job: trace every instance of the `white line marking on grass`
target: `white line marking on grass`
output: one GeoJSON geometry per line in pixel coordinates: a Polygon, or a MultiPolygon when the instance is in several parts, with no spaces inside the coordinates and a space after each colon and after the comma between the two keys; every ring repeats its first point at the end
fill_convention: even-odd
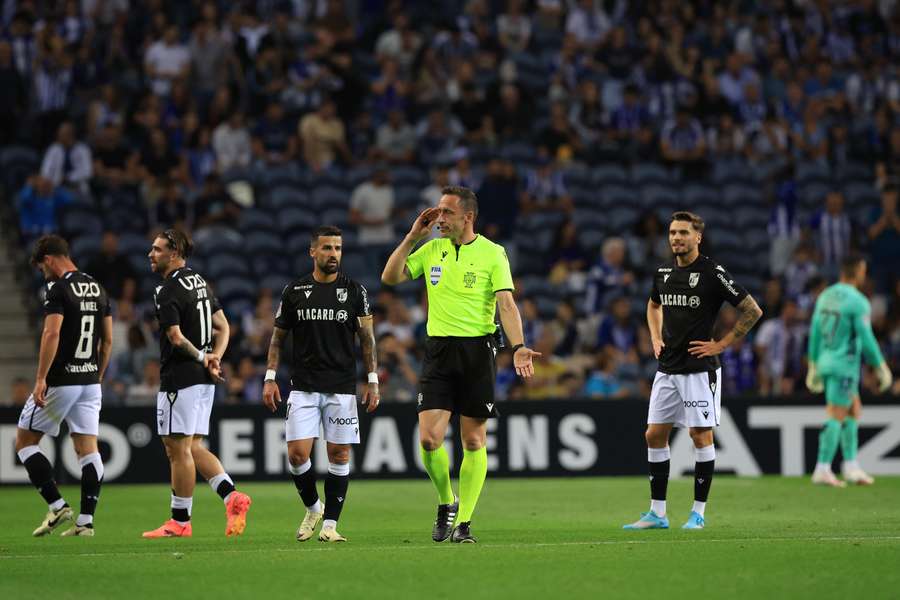
{"type": "MultiPolygon", "coordinates": [[[[48,559],[58,557],[103,557],[112,556],[121,557],[132,556],[137,557],[171,555],[181,554],[185,557],[195,554],[243,554],[313,552],[331,550],[344,552],[354,550],[370,551],[375,550],[436,550],[451,543],[419,545],[408,544],[372,546],[364,545],[341,544],[340,550],[331,545],[325,547],[315,546],[288,548],[233,549],[223,548],[199,548],[195,550],[185,547],[154,550],[146,552],[107,552],[64,554],[63,553],[18,555],[0,554],[0,560],[33,559],[48,559]]],[[[477,548],[525,549],[548,547],[677,544],[736,543],[824,542],[865,542],[898,541],[900,536],[845,536],[825,537],[806,536],[802,537],[706,538],[698,537],[691,539],[665,540],[607,540],[537,543],[478,543],[477,548]]]]}

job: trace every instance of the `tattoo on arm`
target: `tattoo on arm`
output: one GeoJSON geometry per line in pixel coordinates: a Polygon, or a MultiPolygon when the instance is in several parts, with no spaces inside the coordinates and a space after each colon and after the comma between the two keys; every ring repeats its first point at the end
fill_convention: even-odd
{"type": "Polygon", "coordinates": [[[373,321],[371,317],[364,317],[360,319],[360,327],[358,332],[363,358],[367,373],[375,372],[377,368],[376,345],[373,326],[373,321]]]}
{"type": "Polygon", "coordinates": [[[748,294],[739,304],[737,307],[740,313],[737,322],[732,331],[734,338],[739,339],[744,337],[762,316],[762,311],[754,299],[748,294]]]}
{"type": "Polygon", "coordinates": [[[280,360],[280,352],[283,340],[287,330],[278,327],[274,327],[268,351],[267,360],[267,369],[277,370],[280,360]]]}
{"type": "Polygon", "coordinates": [[[190,340],[182,335],[173,346],[191,358],[196,359],[199,352],[199,349],[194,346],[190,341],[190,340]]]}

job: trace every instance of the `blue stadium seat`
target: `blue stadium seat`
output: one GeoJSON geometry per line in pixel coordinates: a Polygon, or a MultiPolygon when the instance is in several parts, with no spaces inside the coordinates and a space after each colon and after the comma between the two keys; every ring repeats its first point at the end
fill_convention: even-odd
{"type": "Polygon", "coordinates": [[[414,209],[421,203],[421,188],[417,185],[407,185],[398,185],[394,187],[395,205],[396,208],[405,209],[414,209]]]}
{"type": "Polygon", "coordinates": [[[124,233],[119,235],[118,246],[119,251],[124,254],[141,253],[145,255],[149,252],[151,243],[147,238],[146,234],[124,233]]]}
{"type": "Polygon", "coordinates": [[[654,163],[636,163],[631,170],[631,181],[637,184],[646,184],[650,183],[665,184],[671,183],[674,179],[671,173],[662,165],[654,163]]]}
{"type": "Polygon", "coordinates": [[[621,232],[632,227],[637,221],[640,212],[632,205],[623,205],[611,209],[607,214],[609,219],[610,230],[621,232]]]}
{"type": "Polygon", "coordinates": [[[266,199],[265,204],[271,209],[277,211],[289,206],[293,206],[312,207],[313,205],[308,195],[295,187],[279,186],[270,190],[266,199]]]}
{"type": "Polygon", "coordinates": [[[204,274],[214,281],[231,276],[248,276],[251,274],[244,254],[219,253],[208,256],[205,262],[205,269],[204,274]]]}
{"type": "Polygon", "coordinates": [[[712,205],[721,206],[722,202],[719,190],[714,186],[696,183],[691,183],[684,186],[682,190],[682,194],[686,206],[694,208],[704,205],[712,205]]]}
{"type": "Polygon", "coordinates": [[[272,274],[264,277],[260,284],[260,289],[267,289],[271,291],[275,300],[276,305],[278,301],[277,300],[284,288],[291,280],[291,278],[287,276],[278,274],[272,274]]]}
{"type": "Polygon", "coordinates": [[[195,231],[194,238],[195,253],[205,256],[221,253],[241,253],[244,251],[243,244],[243,236],[237,232],[226,227],[216,226],[214,227],[206,227],[195,231]]]}
{"type": "Polygon", "coordinates": [[[820,206],[824,202],[826,195],[834,188],[830,185],[822,181],[811,181],[799,187],[798,194],[802,205],[810,208],[820,206]]]}
{"type": "Polygon", "coordinates": [[[771,241],[767,229],[763,228],[755,228],[744,230],[742,236],[745,248],[751,253],[759,254],[768,250],[771,241]]]}
{"type": "Polygon", "coordinates": [[[286,164],[268,167],[262,170],[259,177],[259,183],[263,188],[270,189],[280,186],[295,187],[304,187],[306,184],[306,177],[304,172],[294,163],[286,163],[286,164]]]}
{"type": "Polygon", "coordinates": [[[352,192],[341,188],[330,185],[322,185],[313,188],[312,193],[313,204],[318,211],[321,211],[337,207],[349,207],[350,200],[352,192]]]}
{"type": "Polygon", "coordinates": [[[795,179],[801,184],[814,181],[829,182],[832,180],[832,172],[829,167],[818,162],[800,162],[796,167],[795,179]]]}
{"type": "Polygon", "coordinates": [[[60,225],[61,231],[68,237],[76,235],[98,235],[102,234],[104,228],[102,220],[92,211],[81,208],[73,207],[69,207],[65,211],[61,218],[60,225]]]}
{"type": "MultiPolygon", "coordinates": [[[[282,209],[278,213],[277,224],[281,231],[286,232],[291,232],[297,230],[307,232],[315,228],[318,224],[318,219],[313,211],[303,208],[294,206],[282,209]]],[[[308,236],[306,236],[306,243],[308,246],[308,236]]]]}
{"type": "Polygon", "coordinates": [[[563,178],[566,185],[570,187],[580,187],[587,188],[591,187],[592,170],[578,163],[574,163],[565,167],[563,171],[563,178]]]}
{"type": "Polygon", "coordinates": [[[521,142],[512,142],[503,146],[500,151],[500,155],[505,159],[513,163],[518,167],[525,166],[532,166],[537,160],[537,150],[533,144],[521,142]]]}
{"type": "Polygon", "coordinates": [[[243,232],[254,230],[263,230],[274,231],[276,228],[276,221],[270,212],[258,209],[249,208],[243,210],[238,221],[238,227],[243,232]]]}
{"type": "Polygon", "coordinates": [[[629,179],[626,171],[621,165],[615,164],[601,164],[591,168],[591,177],[592,181],[595,185],[608,186],[612,184],[626,185],[629,179]]]}
{"type": "Polygon", "coordinates": [[[369,273],[373,270],[375,261],[373,257],[362,252],[358,251],[343,254],[341,262],[341,271],[353,278],[369,273]]]}
{"type": "Polygon", "coordinates": [[[270,233],[259,231],[248,232],[244,239],[244,243],[245,251],[251,255],[277,255],[283,253],[283,246],[279,237],[270,233]]]}
{"type": "Polygon", "coordinates": [[[88,234],[90,235],[81,235],[75,238],[70,241],[70,251],[76,262],[83,262],[99,253],[101,248],[101,238],[96,235],[88,234]]]}
{"type": "Polygon", "coordinates": [[[144,234],[148,231],[148,219],[147,210],[142,207],[131,208],[123,207],[103,213],[104,228],[121,233],[144,234]]]}
{"type": "Polygon", "coordinates": [[[744,183],[751,185],[755,183],[752,177],[751,172],[746,162],[741,160],[728,159],[714,161],[712,165],[712,180],[716,183],[722,185],[730,183],[744,183]]]}
{"type": "Polygon", "coordinates": [[[762,205],[763,203],[760,188],[756,186],[746,183],[727,183],[722,188],[722,196],[723,204],[730,209],[733,209],[743,205],[749,204],[762,205]]]}
{"type": "Polygon", "coordinates": [[[351,226],[349,220],[349,208],[329,208],[321,213],[321,224],[335,225],[343,230],[348,228],[351,226]]]}
{"type": "Polygon", "coordinates": [[[588,229],[579,232],[578,236],[579,242],[585,250],[593,251],[599,249],[602,245],[607,236],[603,231],[596,229],[588,229]]]}
{"type": "Polygon", "coordinates": [[[623,185],[604,185],[599,191],[599,205],[606,207],[613,207],[635,204],[639,197],[636,189],[623,185]]]}
{"type": "Polygon", "coordinates": [[[414,166],[403,165],[395,167],[391,170],[391,181],[396,186],[408,186],[415,187],[420,189],[428,185],[429,179],[428,173],[424,170],[414,166]]]}
{"type": "Polygon", "coordinates": [[[224,302],[230,302],[239,299],[245,299],[254,302],[257,292],[257,287],[253,279],[249,277],[229,276],[225,276],[215,281],[214,288],[214,292],[218,298],[224,302]]]}
{"type": "Polygon", "coordinates": [[[760,229],[765,230],[768,223],[769,214],[767,208],[763,205],[758,204],[752,205],[738,206],[733,212],[734,220],[732,221],[737,229],[743,231],[754,229],[760,229]]]}
{"type": "Polygon", "coordinates": [[[848,205],[855,208],[861,206],[865,206],[873,208],[879,205],[880,201],[880,195],[873,183],[859,181],[855,181],[845,185],[843,191],[848,205]]]}
{"type": "Polygon", "coordinates": [[[223,309],[227,318],[234,320],[240,318],[245,314],[254,312],[256,305],[253,299],[242,297],[236,297],[223,302],[223,309]]]}
{"type": "Polygon", "coordinates": [[[874,175],[873,169],[865,163],[852,162],[850,163],[844,163],[838,170],[838,175],[842,181],[846,182],[851,181],[874,181],[874,175]]]}
{"type": "Polygon", "coordinates": [[[641,192],[644,206],[652,207],[661,205],[672,207],[681,204],[682,198],[679,189],[671,184],[665,185],[658,183],[651,183],[642,185],[641,192]]]}

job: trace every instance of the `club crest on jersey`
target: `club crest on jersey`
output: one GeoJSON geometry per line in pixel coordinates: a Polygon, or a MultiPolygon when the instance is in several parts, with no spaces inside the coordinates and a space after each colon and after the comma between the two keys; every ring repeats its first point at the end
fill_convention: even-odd
{"type": "Polygon", "coordinates": [[[442,267],[437,265],[431,267],[430,278],[432,285],[437,285],[441,278],[442,274],[442,267]]]}
{"type": "Polygon", "coordinates": [[[694,288],[698,285],[699,281],[700,273],[690,273],[689,280],[689,287],[694,288]]]}
{"type": "Polygon", "coordinates": [[[345,303],[347,299],[347,288],[336,288],[336,294],[338,302],[345,303]]]}

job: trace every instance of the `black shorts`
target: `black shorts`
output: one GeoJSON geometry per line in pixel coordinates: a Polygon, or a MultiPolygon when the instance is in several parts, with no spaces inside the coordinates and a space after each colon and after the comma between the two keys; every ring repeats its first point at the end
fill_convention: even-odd
{"type": "Polygon", "coordinates": [[[495,358],[497,349],[492,335],[476,337],[429,337],[425,345],[425,354],[420,381],[420,392],[417,399],[417,408],[419,412],[432,409],[441,409],[469,417],[482,419],[499,416],[495,401],[495,385],[496,371],[495,358]]]}

